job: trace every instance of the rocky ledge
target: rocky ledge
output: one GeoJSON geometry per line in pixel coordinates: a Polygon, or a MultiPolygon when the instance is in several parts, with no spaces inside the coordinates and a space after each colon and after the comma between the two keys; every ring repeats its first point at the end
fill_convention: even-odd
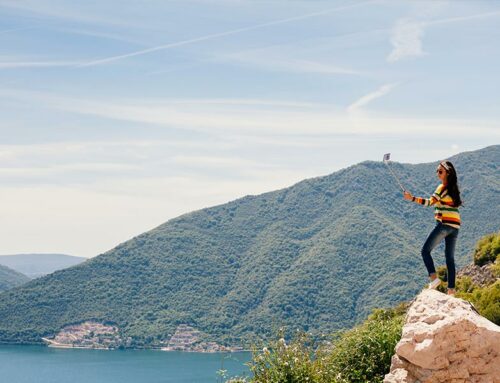
{"type": "Polygon", "coordinates": [[[392,358],[390,373],[385,376],[384,383],[467,383],[500,383],[500,327],[478,314],[469,302],[449,296],[434,290],[426,289],[415,298],[408,311],[402,333],[402,337],[395,349],[396,353],[392,358]]]}

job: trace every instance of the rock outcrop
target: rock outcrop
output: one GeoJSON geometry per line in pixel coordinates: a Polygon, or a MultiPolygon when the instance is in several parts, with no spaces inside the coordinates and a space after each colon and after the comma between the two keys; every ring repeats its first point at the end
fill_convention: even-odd
{"type": "Polygon", "coordinates": [[[408,310],[401,340],[396,347],[396,353],[392,358],[390,373],[385,376],[384,383],[436,383],[440,382],[453,383],[500,383],[500,327],[479,315],[467,301],[449,296],[434,290],[426,289],[418,295],[408,310]]]}
{"type": "Polygon", "coordinates": [[[491,268],[493,264],[489,263],[482,266],[478,266],[474,264],[467,265],[458,272],[457,276],[461,277],[465,276],[471,278],[472,282],[478,286],[483,287],[494,283],[497,279],[494,273],[491,268]]]}

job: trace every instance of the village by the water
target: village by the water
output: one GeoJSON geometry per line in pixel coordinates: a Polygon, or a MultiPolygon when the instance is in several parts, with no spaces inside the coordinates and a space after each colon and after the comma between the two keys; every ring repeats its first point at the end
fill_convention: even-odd
{"type": "MultiPolygon", "coordinates": [[[[42,338],[49,347],[68,348],[114,349],[122,348],[131,346],[132,341],[131,337],[125,338],[120,337],[118,326],[104,324],[92,321],[89,321],[79,324],[70,325],[65,327],[57,334],[52,338],[42,338]]],[[[229,352],[244,351],[243,347],[237,346],[226,347],[215,342],[208,342],[200,341],[200,331],[186,324],[179,324],[175,332],[168,341],[164,341],[162,345],[159,349],[163,351],[215,352],[229,352]]]]}

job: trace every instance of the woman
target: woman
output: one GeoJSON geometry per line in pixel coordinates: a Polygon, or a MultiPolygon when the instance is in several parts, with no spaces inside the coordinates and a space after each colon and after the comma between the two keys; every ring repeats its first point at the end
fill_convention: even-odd
{"type": "Polygon", "coordinates": [[[434,193],[429,199],[414,196],[408,191],[404,191],[404,199],[409,200],[425,206],[435,206],[434,216],[437,222],[435,227],[429,235],[421,250],[422,257],[430,278],[429,288],[437,288],[441,281],[437,276],[432,257],[430,252],[445,238],[445,253],[447,269],[448,291],[449,295],[455,295],[455,271],[454,254],[456,242],[460,226],[460,215],[458,209],[462,204],[460,193],[457,181],[457,175],[454,167],[452,163],[448,161],[441,161],[436,170],[438,177],[441,181],[434,193]]]}

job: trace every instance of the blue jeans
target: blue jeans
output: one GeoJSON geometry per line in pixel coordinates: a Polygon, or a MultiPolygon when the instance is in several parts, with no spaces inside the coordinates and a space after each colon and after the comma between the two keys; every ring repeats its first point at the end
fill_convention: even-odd
{"type": "Polygon", "coordinates": [[[445,239],[445,254],[447,270],[448,288],[455,288],[455,266],[454,257],[455,247],[459,230],[451,226],[443,224],[438,221],[436,225],[426,240],[421,250],[421,254],[429,275],[436,272],[431,254],[431,251],[440,243],[443,238],[445,239]]]}

